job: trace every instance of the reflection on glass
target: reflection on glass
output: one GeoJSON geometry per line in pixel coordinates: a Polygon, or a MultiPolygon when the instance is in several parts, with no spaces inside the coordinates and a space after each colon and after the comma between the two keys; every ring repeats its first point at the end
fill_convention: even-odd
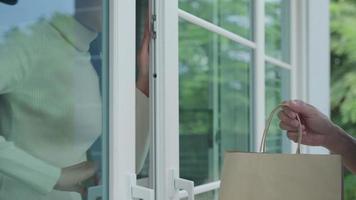
{"type": "MultiPolygon", "coordinates": [[[[273,109],[283,101],[290,99],[290,71],[267,63],[266,66],[266,118],[270,114],[273,109]]],[[[279,127],[279,120],[276,118],[274,118],[271,124],[270,130],[267,139],[267,152],[290,152],[290,143],[285,134],[279,127]]]]}
{"type": "Polygon", "coordinates": [[[266,0],[265,4],[266,14],[265,23],[266,53],[270,56],[288,62],[290,61],[290,4],[290,0],[266,0]]]}
{"type": "Polygon", "coordinates": [[[193,0],[179,0],[179,7],[185,11],[211,22],[221,27],[244,37],[248,39],[252,39],[252,15],[253,1],[249,0],[193,0]]]}
{"type": "Polygon", "coordinates": [[[219,179],[220,171],[224,152],[228,150],[234,150],[247,151],[249,148],[249,138],[250,94],[249,90],[250,72],[252,51],[217,35],[181,20],[180,25],[179,49],[180,48],[179,84],[180,146],[180,175],[185,178],[192,180],[198,185],[219,179]]]}
{"type": "Polygon", "coordinates": [[[107,56],[102,50],[106,49],[107,43],[102,39],[107,33],[103,26],[102,5],[106,3],[101,0],[77,0],[57,1],[33,0],[21,1],[11,6],[4,3],[9,1],[2,0],[0,4],[0,58],[0,180],[1,184],[0,199],[13,200],[80,200],[89,198],[100,199],[107,199],[107,153],[106,149],[107,129],[107,104],[102,102],[107,102],[107,56]]]}

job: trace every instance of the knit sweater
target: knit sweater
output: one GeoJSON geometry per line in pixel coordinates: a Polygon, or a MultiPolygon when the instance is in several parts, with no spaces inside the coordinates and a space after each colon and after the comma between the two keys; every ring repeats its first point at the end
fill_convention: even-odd
{"type": "MultiPolygon", "coordinates": [[[[41,20],[25,30],[15,29],[8,33],[4,41],[0,45],[0,200],[81,200],[80,195],[76,193],[55,191],[53,187],[59,178],[61,168],[73,165],[86,160],[86,152],[94,142],[102,133],[102,109],[98,77],[90,62],[89,45],[96,35],[76,21],[73,17],[57,14],[50,20],[41,20]]],[[[148,116],[148,100],[143,94],[137,91],[137,109],[142,111],[140,118],[144,120],[139,131],[144,132],[140,143],[144,147],[139,147],[141,154],[145,155],[147,151],[148,123],[142,116],[148,116]]],[[[143,160],[143,156],[138,159],[143,160]]]]}

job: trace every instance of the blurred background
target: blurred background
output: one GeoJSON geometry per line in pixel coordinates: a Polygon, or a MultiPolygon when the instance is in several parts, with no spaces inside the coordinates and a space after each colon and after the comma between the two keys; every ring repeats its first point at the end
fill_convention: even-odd
{"type": "MultiPolygon", "coordinates": [[[[352,0],[332,0],[330,5],[331,23],[331,93],[331,119],[345,129],[355,137],[356,135],[356,86],[356,1],[352,0]]],[[[345,195],[345,200],[352,200],[356,199],[356,176],[351,174],[350,172],[345,171],[344,181],[345,195]]]]}

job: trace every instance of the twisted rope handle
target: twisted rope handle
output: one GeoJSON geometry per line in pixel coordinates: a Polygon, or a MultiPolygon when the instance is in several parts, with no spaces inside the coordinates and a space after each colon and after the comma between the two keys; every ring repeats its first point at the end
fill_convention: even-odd
{"type": "MultiPolygon", "coordinates": [[[[266,152],[266,142],[267,134],[269,130],[274,114],[281,108],[286,105],[281,104],[274,108],[267,119],[266,124],[266,126],[264,130],[259,152],[263,153],[266,152]]],[[[302,139],[302,126],[300,118],[298,114],[297,115],[297,121],[299,122],[298,131],[298,136],[297,145],[298,143],[296,154],[300,154],[301,152],[300,148],[302,139]]]]}

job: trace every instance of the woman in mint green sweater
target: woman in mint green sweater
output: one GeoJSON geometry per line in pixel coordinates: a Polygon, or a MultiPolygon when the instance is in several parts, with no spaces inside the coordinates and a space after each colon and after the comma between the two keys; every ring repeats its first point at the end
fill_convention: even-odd
{"type": "MultiPolygon", "coordinates": [[[[76,12],[74,17],[60,14],[56,14],[49,20],[42,20],[34,24],[25,31],[15,29],[8,33],[4,41],[0,43],[0,200],[80,200],[81,196],[78,192],[81,188],[80,184],[95,174],[96,169],[95,165],[87,161],[86,152],[101,134],[102,109],[98,77],[90,61],[89,45],[101,30],[102,25],[101,12],[101,0],[76,0],[76,12]]],[[[147,151],[148,131],[148,53],[149,33],[147,24],[139,59],[140,72],[138,78],[136,95],[137,99],[138,120],[137,135],[141,139],[137,141],[137,169],[141,166],[147,151]]]]}

